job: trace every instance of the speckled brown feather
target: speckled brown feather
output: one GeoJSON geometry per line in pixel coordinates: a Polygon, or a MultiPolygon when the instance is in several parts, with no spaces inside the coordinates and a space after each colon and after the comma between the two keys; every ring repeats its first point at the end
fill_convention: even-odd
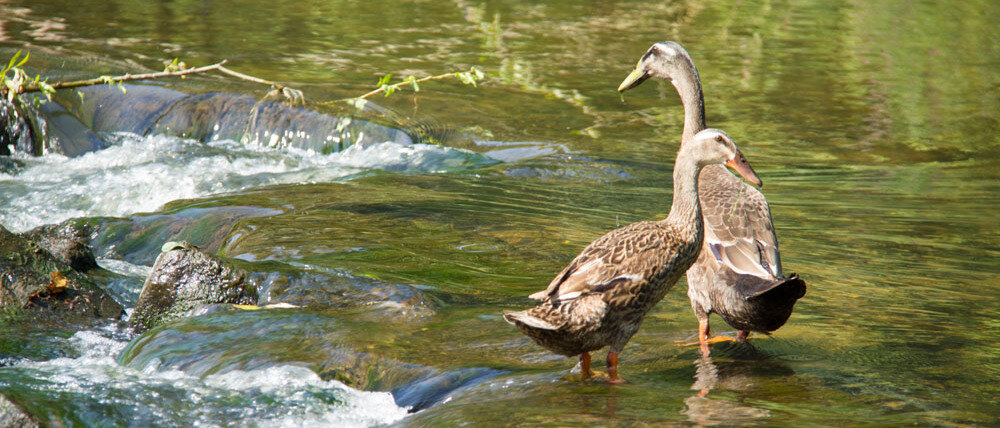
{"type": "Polygon", "coordinates": [[[655,222],[646,221],[632,224],[609,232],[586,247],[555,279],[544,292],[543,303],[527,311],[504,314],[506,318],[542,346],[557,354],[572,356],[611,345],[611,352],[619,352],[638,329],[644,316],[667,292],[697,257],[702,230],[694,225],[674,225],[665,221],[655,222]],[[524,315],[543,320],[551,324],[554,329],[538,329],[517,319],[524,315]]]}
{"type": "Polygon", "coordinates": [[[699,196],[706,230],[704,248],[739,273],[776,277],[781,275],[781,264],[777,241],[768,204],[764,196],[760,191],[741,180],[724,167],[712,165],[703,169],[699,180],[699,196]]]}

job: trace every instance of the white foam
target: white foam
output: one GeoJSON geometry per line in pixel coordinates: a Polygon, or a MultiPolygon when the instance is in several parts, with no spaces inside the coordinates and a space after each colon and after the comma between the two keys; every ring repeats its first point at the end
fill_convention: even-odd
{"type": "Polygon", "coordinates": [[[133,213],[154,211],[170,201],[209,195],[280,183],[332,181],[373,169],[437,172],[468,168],[488,159],[472,152],[425,144],[405,145],[389,142],[364,146],[355,145],[340,153],[325,155],[309,150],[290,148],[276,149],[224,140],[205,143],[188,139],[166,136],[141,137],[129,134],[115,134],[113,147],[74,158],[53,154],[38,157],[18,156],[27,165],[18,174],[0,174],[0,223],[12,231],[22,231],[45,224],[57,223],[70,218],[86,216],[125,216],[133,213]]]}
{"type": "Polygon", "coordinates": [[[106,258],[97,258],[97,263],[103,268],[115,273],[122,275],[140,278],[147,278],[152,271],[152,267],[148,266],[138,265],[121,260],[106,258]]]}
{"type": "Polygon", "coordinates": [[[26,370],[32,379],[30,387],[35,393],[74,400],[73,408],[115,408],[110,414],[138,418],[127,422],[141,424],[155,423],[167,425],[222,426],[273,426],[277,427],[334,426],[358,427],[388,424],[407,416],[407,409],[397,406],[389,392],[368,392],[353,389],[337,381],[325,381],[309,369],[293,365],[280,365],[258,370],[235,370],[199,378],[174,369],[163,369],[154,364],[138,370],[119,365],[114,358],[127,344],[121,331],[111,329],[77,332],[68,341],[81,355],[75,358],[60,358],[39,362],[26,361],[5,370],[26,370]]]}
{"type": "Polygon", "coordinates": [[[205,384],[217,388],[248,393],[263,393],[274,399],[284,401],[286,406],[297,408],[301,412],[291,412],[268,421],[267,425],[285,427],[318,426],[367,426],[393,422],[407,416],[407,410],[396,405],[391,394],[387,392],[367,392],[355,390],[337,381],[323,381],[312,371],[306,368],[289,365],[284,365],[250,372],[236,371],[206,377],[205,384]],[[343,402],[333,406],[308,400],[309,393],[317,388],[339,391],[343,402]]]}

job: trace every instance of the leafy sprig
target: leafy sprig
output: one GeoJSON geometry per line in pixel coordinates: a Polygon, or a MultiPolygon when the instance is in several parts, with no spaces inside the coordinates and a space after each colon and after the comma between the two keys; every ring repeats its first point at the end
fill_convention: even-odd
{"type": "Polygon", "coordinates": [[[360,101],[382,92],[386,98],[403,88],[409,85],[414,92],[420,92],[420,83],[432,80],[440,80],[450,78],[455,78],[465,84],[477,87],[479,82],[485,79],[485,74],[480,70],[473,66],[468,71],[456,72],[418,78],[415,76],[409,76],[395,83],[390,83],[392,79],[392,74],[386,74],[379,79],[376,85],[376,89],[357,97],[349,98],[345,100],[356,105],[365,105],[360,101]]]}

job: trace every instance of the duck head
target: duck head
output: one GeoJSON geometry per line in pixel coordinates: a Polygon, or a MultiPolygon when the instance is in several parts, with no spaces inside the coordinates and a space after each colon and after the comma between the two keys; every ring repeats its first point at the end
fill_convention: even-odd
{"type": "Polygon", "coordinates": [[[653,44],[641,58],[634,69],[618,88],[618,92],[623,92],[639,85],[650,77],[657,77],[672,81],[677,76],[687,74],[696,73],[693,62],[684,48],[678,43],[671,41],[665,41],[653,44]]]}
{"type": "Polygon", "coordinates": [[[701,166],[716,164],[723,164],[741,176],[750,183],[758,187],[762,186],[762,182],[745,158],[730,136],[723,131],[712,128],[708,128],[697,133],[692,140],[681,148],[681,156],[690,156],[701,166]]]}

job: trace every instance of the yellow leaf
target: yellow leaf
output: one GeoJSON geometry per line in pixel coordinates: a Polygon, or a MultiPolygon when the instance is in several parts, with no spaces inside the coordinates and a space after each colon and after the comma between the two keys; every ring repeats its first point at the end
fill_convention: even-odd
{"type": "Polygon", "coordinates": [[[67,284],[67,279],[58,271],[51,271],[50,276],[51,280],[48,286],[47,292],[50,294],[57,294],[62,292],[66,290],[67,284]]]}

